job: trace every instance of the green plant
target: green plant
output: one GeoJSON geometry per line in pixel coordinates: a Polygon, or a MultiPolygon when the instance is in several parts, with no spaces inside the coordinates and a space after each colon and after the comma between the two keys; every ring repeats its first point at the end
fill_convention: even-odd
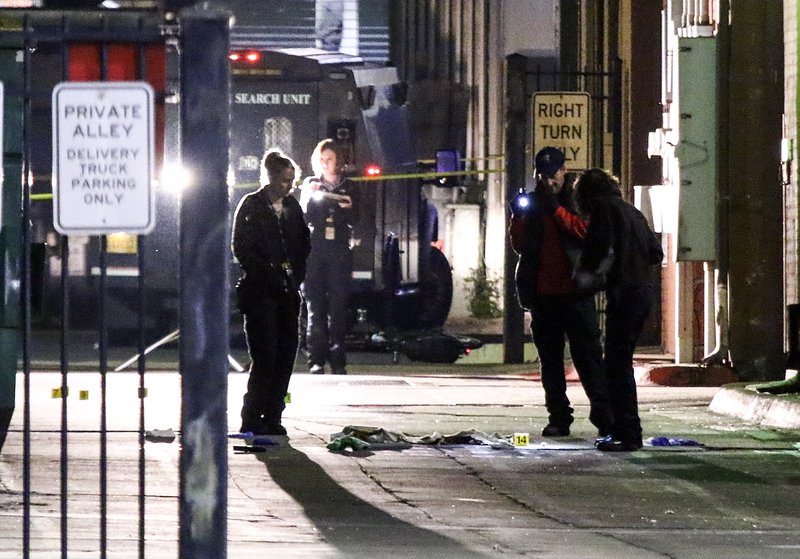
{"type": "Polygon", "coordinates": [[[468,296],[470,315],[476,318],[496,318],[502,315],[498,302],[501,296],[499,284],[501,279],[495,277],[493,278],[488,276],[485,265],[481,264],[476,269],[470,269],[470,275],[464,280],[467,285],[465,286],[468,296]]]}

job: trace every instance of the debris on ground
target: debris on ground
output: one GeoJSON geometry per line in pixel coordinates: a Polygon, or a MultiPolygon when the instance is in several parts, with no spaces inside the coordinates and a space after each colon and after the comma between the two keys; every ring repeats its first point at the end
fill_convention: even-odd
{"type": "Polygon", "coordinates": [[[685,446],[700,447],[705,446],[701,443],[690,439],[680,438],[675,438],[662,436],[648,438],[646,442],[652,446],[657,446],[661,447],[670,446],[685,446]]]}
{"type": "Polygon", "coordinates": [[[172,443],[176,439],[176,435],[174,431],[170,428],[168,429],[157,429],[149,430],[145,431],[145,440],[149,442],[172,443]]]}
{"type": "Polygon", "coordinates": [[[332,451],[344,451],[349,450],[356,451],[367,450],[371,447],[370,443],[356,437],[350,436],[342,436],[333,439],[332,441],[325,446],[332,451]]]}
{"type": "Polygon", "coordinates": [[[326,446],[332,450],[340,450],[338,447],[346,442],[352,443],[357,446],[359,442],[369,446],[356,449],[354,445],[352,450],[361,450],[367,448],[374,450],[394,450],[408,448],[415,444],[430,445],[488,445],[494,448],[506,448],[513,447],[512,437],[496,433],[491,435],[475,430],[467,430],[448,435],[444,435],[437,432],[421,436],[417,436],[376,427],[354,426],[345,426],[340,433],[331,434],[331,442],[326,446]]]}

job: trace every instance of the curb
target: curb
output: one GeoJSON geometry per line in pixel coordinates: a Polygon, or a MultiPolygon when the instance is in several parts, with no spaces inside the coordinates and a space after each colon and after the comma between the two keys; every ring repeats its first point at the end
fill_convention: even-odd
{"type": "Polygon", "coordinates": [[[795,429],[800,429],[800,394],[785,394],[779,395],[764,393],[760,393],[748,388],[753,383],[736,383],[722,386],[716,394],[709,405],[711,411],[725,415],[735,416],[764,427],[795,429]]]}
{"type": "Polygon", "coordinates": [[[736,382],[740,380],[736,374],[731,368],[720,365],[710,365],[706,366],[698,365],[646,365],[636,367],[636,383],[644,385],[651,384],[676,387],[717,387],[736,382]]]}

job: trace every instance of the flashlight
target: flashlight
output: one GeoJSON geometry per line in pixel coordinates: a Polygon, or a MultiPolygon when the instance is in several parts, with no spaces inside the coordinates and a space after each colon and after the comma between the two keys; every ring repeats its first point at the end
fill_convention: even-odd
{"type": "Polygon", "coordinates": [[[531,209],[533,202],[531,195],[522,188],[521,188],[515,197],[511,200],[510,205],[512,214],[517,215],[522,215],[526,213],[531,209]]]}

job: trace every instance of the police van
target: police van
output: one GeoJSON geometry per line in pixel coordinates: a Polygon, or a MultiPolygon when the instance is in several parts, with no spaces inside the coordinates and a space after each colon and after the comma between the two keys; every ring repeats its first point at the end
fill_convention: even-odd
{"type": "MultiPolygon", "coordinates": [[[[367,64],[357,57],[312,49],[278,50],[237,50],[231,53],[230,201],[231,214],[242,196],[258,187],[259,165],[264,149],[279,147],[302,166],[304,175],[311,174],[309,158],[317,141],[330,136],[344,146],[346,173],[359,183],[361,207],[360,218],[353,231],[354,263],[352,280],[350,346],[398,349],[415,358],[452,361],[476,343],[437,333],[447,318],[452,298],[452,274],[445,256],[431,245],[430,206],[422,199],[414,134],[406,100],[407,89],[394,68],[367,64]]],[[[22,96],[26,64],[38,71],[29,73],[24,92],[32,100],[19,120],[25,123],[25,142],[18,142],[26,155],[31,193],[31,241],[43,250],[41,261],[42,290],[35,289],[41,327],[57,327],[63,315],[71,329],[96,329],[98,304],[102,296],[111,342],[129,343],[139,323],[138,289],[144,274],[145,297],[144,322],[148,340],[156,340],[178,328],[179,190],[164,172],[157,187],[155,228],[146,237],[119,233],[103,236],[59,236],[53,229],[50,92],[61,80],[98,80],[101,59],[97,45],[43,41],[22,58],[16,40],[10,42],[0,63],[8,95],[22,96]],[[98,294],[101,275],[105,280],[105,293],[98,294]]],[[[171,74],[178,66],[169,60],[175,53],[156,43],[146,48],[146,77],[157,93],[156,125],[164,134],[157,134],[156,156],[166,172],[179,152],[180,118],[175,94],[177,77],[171,74]]],[[[109,67],[127,77],[131,60],[136,60],[136,47],[124,43],[108,50],[109,67]]],[[[238,276],[238,265],[231,260],[231,282],[238,276]]],[[[141,79],[132,68],[130,80],[141,79]]]]}
{"type": "MultiPolygon", "coordinates": [[[[233,209],[244,194],[258,187],[260,159],[266,149],[279,148],[301,165],[304,176],[312,174],[309,159],[317,142],[328,137],[338,142],[344,161],[343,174],[357,183],[360,216],[353,229],[353,269],[350,307],[352,323],[348,339],[351,347],[391,345],[396,336],[407,337],[403,332],[416,332],[411,337],[430,336],[419,332],[441,329],[447,318],[452,300],[452,275],[445,255],[431,244],[436,233],[430,226],[433,208],[422,198],[416,145],[406,98],[408,87],[398,79],[396,68],[366,64],[357,56],[315,49],[237,50],[231,53],[231,134],[229,182],[233,209]]],[[[432,350],[451,356],[455,350],[442,349],[459,345],[448,340],[432,350]]]]}

